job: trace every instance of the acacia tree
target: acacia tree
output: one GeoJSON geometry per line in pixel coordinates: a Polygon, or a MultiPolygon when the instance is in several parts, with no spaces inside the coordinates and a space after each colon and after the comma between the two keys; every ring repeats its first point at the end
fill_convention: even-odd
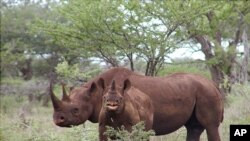
{"type": "Polygon", "coordinates": [[[224,93],[229,92],[231,88],[231,84],[235,81],[235,70],[236,64],[240,64],[237,61],[237,47],[241,44],[242,34],[244,27],[250,25],[246,21],[247,16],[249,16],[249,10],[250,6],[248,2],[230,2],[226,3],[222,2],[192,1],[187,1],[183,2],[175,2],[173,7],[169,8],[170,12],[175,13],[175,19],[181,21],[184,33],[182,32],[186,39],[189,39],[194,42],[200,44],[201,50],[205,55],[206,63],[208,66],[213,80],[221,89],[224,93]]]}
{"type": "Polygon", "coordinates": [[[128,61],[131,70],[134,70],[134,59],[139,57],[144,59],[147,63],[145,71],[145,75],[156,75],[157,71],[163,64],[167,53],[172,52],[175,46],[173,46],[173,40],[169,40],[170,35],[177,29],[177,26],[172,26],[175,28],[168,28],[172,25],[162,23],[162,20],[158,19],[153,13],[149,12],[150,6],[146,3],[136,1],[116,2],[118,1],[109,2],[103,1],[99,2],[89,1],[81,1],[78,0],[74,1],[70,1],[65,4],[60,5],[58,12],[60,16],[64,18],[64,22],[58,24],[51,21],[48,25],[48,23],[41,22],[38,26],[54,38],[57,43],[72,51],[82,52],[87,57],[97,57],[114,66],[118,66],[122,64],[119,62],[124,62],[128,61]]]}
{"type": "Polygon", "coordinates": [[[238,79],[239,77],[239,82],[242,84],[244,84],[248,82],[248,76],[250,74],[250,70],[248,75],[248,71],[249,58],[250,46],[248,42],[249,42],[248,39],[249,39],[247,31],[248,31],[248,27],[245,27],[243,30],[242,36],[242,40],[244,47],[244,53],[241,65],[240,66],[240,71],[239,75],[238,79]]]}
{"type": "MultiPolygon", "coordinates": [[[[33,66],[36,61],[44,60],[48,61],[47,64],[51,64],[55,65],[58,61],[58,55],[55,55],[59,47],[52,43],[48,43],[49,38],[45,37],[41,32],[32,33],[32,28],[31,26],[34,22],[36,18],[45,19],[43,20],[50,18],[47,16],[52,14],[48,6],[50,2],[49,0],[46,1],[47,5],[39,1],[31,1],[23,0],[21,1],[3,1],[1,9],[1,67],[1,75],[14,76],[19,76],[21,73],[21,77],[25,80],[30,80],[35,73],[33,72],[34,70],[33,66]],[[53,54],[51,58],[47,57],[46,58],[43,56],[48,56],[49,53],[53,54]],[[50,48],[53,46],[55,48],[50,48]]],[[[49,69],[45,70],[48,72],[54,68],[48,67],[49,69]]]]}
{"type": "Polygon", "coordinates": [[[132,70],[134,69],[134,62],[135,58],[144,58],[146,64],[145,75],[155,75],[164,62],[168,53],[171,53],[176,47],[185,46],[185,42],[191,42],[200,45],[200,50],[204,53],[207,64],[211,73],[212,78],[218,86],[220,86],[224,92],[229,91],[235,76],[235,67],[237,63],[237,48],[241,43],[242,34],[243,28],[250,25],[246,20],[249,15],[249,2],[230,2],[226,3],[222,2],[192,1],[126,1],[122,2],[112,1],[113,2],[102,1],[98,2],[94,1],[84,1],[77,0],[73,1],[68,1],[59,5],[58,11],[58,18],[60,22],[41,22],[38,26],[48,34],[52,36],[55,42],[70,52],[75,52],[85,58],[94,57],[100,58],[113,66],[118,66],[124,62],[128,61],[132,70]]]}
{"type": "Polygon", "coordinates": [[[241,59],[240,57],[240,61],[237,62],[236,66],[238,66],[240,68],[238,73],[237,74],[237,81],[241,83],[242,84],[247,84],[248,82],[249,74],[250,76],[249,57],[250,49],[249,38],[250,30],[249,32],[250,22],[250,16],[249,12],[244,12],[244,21],[242,37],[242,44],[244,47],[244,51],[241,56],[243,58],[241,59]]]}

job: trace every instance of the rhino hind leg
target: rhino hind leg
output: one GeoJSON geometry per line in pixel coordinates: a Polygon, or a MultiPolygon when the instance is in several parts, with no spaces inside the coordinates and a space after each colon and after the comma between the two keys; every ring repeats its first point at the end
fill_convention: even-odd
{"type": "Polygon", "coordinates": [[[220,141],[219,129],[219,125],[220,125],[223,113],[223,110],[221,110],[221,103],[216,103],[216,100],[207,101],[205,100],[199,101],[199,99],[196,103],[195,110],[195,114],[194,114],[198,122],[199,122],[201,126],[205,128],[207,135],[208,141],[220,141]]]}
{"type": "Polygon", "coordinates": [[[208,128],[206,129],[207,133],[208,141],[220,141],[219,128],[218,127],[214,127],[212,128],[208,128]]]}
{"type": "Polygon", "coordinates": [[[198,141],[200,140],[200,136],[204,130],[205,129],[200,123],[197,119],[195,115],[195,113],[193,113],[191,117],[187,123],[186,122],[185,126],[187,130],[187,134],[186,141],[198,141]]]}

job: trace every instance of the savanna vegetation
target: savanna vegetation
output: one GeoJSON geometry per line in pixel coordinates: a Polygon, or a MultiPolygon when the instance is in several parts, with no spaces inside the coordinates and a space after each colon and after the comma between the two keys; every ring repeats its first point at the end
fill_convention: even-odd
{"type": "MultiPolygon", "coordinates": [[[[250,27],[250,1],[200,1],[196,0],[188,1],[115,1],[103,0],[99,1],[85,0],[76,0],[72,1],[64,0],[1,0],[1,42],[0,46],[1,64],[0,109],[0,141],[50,141],[54,140],[63,141],[69,140],[94,141],[98,139],[98,125],[89,122],[80,126],[69,128],[62,128],[54,125],[52,117],[53,109],[51,105],[48,93],[49,80],[56,83],[65,82],[69,87],[82,84],[111,67],[122,66],[149,76],[164,76],[176,72],[187,72],[200,74],[212,80],[219,86],[225,97],[225,109],[224,120],[220,129],[222,140],[229,140],[229,124],[250,124],[250,88],[249,84],[250,72],[249,57],[250,47],[249,43],[250,27]],[[194,59],[190,56],[178,56],[170,57],[174,51],[187,48],[192,53],[200,52],[202,58],[194,59]]],[[[167,140],[174,141],[183,141],[186,136],[186,129],[182,128],[171,134],[158,137],[150,136],[151,141],[167,140]]],[[[137,125],[132,135],[122,130],[118,133],[108,132],[112,134],[117,134],[137,140],[137,136],[148,136],[154,133],[141,131],[141,125],[137,125]]],[[[54,88],[57,94],[62,93],[59,85],[54,88]]],[[[207,140],[204,132],[201,140],[207,140]]]]}
{"type": "MultiPolygon", "coordinates": [[[[8,94],[2,94],[0,100],[1,104],[0,127],[0,141],[17,141],[15,140],[23,141],[66,141],[70,140],[81,141],[94,141],[98,140],[98,124],[87,122],[84,125],[76,126],[72,128],[64,128],[54,125],[52,117],[53,109],[49,103],[49,107],[43,106],[43,102],[38,100],[29,101],[29,96],[19,96],[18,94],[26,94],[21,92],[20,88],[14,88],[19,91],[20,89],[20,93],[14,94],[9,91],[8,94]]],[[[249,105],[250,95],[250,87],[238,84],[233,86],[234,87],[231,94],[227,96],[225,106],[225,110],[224,119],[222,124],[220,128],[220,132],[223,141],[229,140],[229,125],[234,124],[250,124],[250,109],[249,105]]],[[[181,141],[185,140],[186,135],[186,131],[184,127],[171,134],[163,136],[156,136],[158,137],[151,136],[149,141],[181,141]]],[[[17,87],[19,83],[29,83],[22,80],[17,81],[11,80],[12,84],[8,83],[9,85],[17,87]]],[[[139,128],[139,131],[134,133],[135,135],[146,136],[149,134],[142,134],[141,128],[139,128]]],[[[126,138],[130,137],[129,134],[123,131],[119,136],[125,136],[126,138]]],[[[202,136],[202,140],[206,140],[206,136],[205,131],[202,136]]],[[[30,89],[28,85],[23,89],[30,89]]],[[[58,93],[61,91],[58,87],[57,91],[58,93]]],[[[111,136],[115,133],[111,131],[111,136]]],[[[34,83],[36,81],[30,80],[34,83]]]]}

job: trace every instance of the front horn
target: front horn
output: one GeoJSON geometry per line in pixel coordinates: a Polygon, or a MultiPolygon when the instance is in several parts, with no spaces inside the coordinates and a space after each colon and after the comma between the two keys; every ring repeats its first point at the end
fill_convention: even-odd
{"type": "Polygon", "coordinates": [[[50,83],[49,92],[53,106],[55,110],[60,108],[61,102],[55,95],[53,91],[53,86],[51,81],[50,83]]]}
{"type": "Polygon", "coordinates": [[[116,88],[115,80],[112,80],[111,89],[111,90],[115,90],[116,88]]]}

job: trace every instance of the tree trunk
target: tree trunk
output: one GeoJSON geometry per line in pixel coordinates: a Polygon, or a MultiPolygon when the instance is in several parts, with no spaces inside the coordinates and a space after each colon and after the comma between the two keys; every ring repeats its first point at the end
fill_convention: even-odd
{"type": "Polygon", "coordinates": [[[20,68],[19,67],[21,74],[22,72],[22,76],[24,80],[30,80],[32,78],[33,72],[32,74],[32,69],[31,62],[32,64],[32,59],[28,59],[26,60],[25,61],[23,65],[23,63],[19,64],[20,68]]]}
{"type": "Polygon", "coordinates": [[[130,68],[133,72],[134,70],[134,66],[133,57],[133,53],[128,53],[127,56],[129,60],[130,68]]]}
{"type": "Polygon", "coordinates": [[[103,49],[100,45],[97,49],[97,51],[99,55],[99,57],[103,59],[105,63],[109,64],[113,67],[118,67],[119,65],[118,60],[114,57],[112,57],[114,56],[110,54],[106,54],[104,50],[103,52],[103,49]]]}
{"type": "Polygon", "coordinates": [[[240,76],[239,80],[241,84],[246,84],[248,81],[248,68],[249,56],[249,52],[250,48],[248,42],[247,27],[245,27],[244,31],[243,29],[242,39],[244,47],[244,54],[242,62],[240,69],[241,69],[240,72],[240,76]]]}
{"type": "MultiPolygon", "coordinates": [[[[216,58],[215,54],[212,51],[212,46],[210,41],[205,38],[205,37],[201,35],[196,35],[198,36],[195,36],[196,41],[200,43],[201,45],[201,49],[205,56],[206,61],[209,68],[212,79],[218,87],[219,87],[222,94],[223,95],[224,95],[229,92],[230,92],[231,88],[229,77],[227,77],[227,75],[230,76],[230,74],[227,74],[223,72],[223,66],[220,66],[225,62],[219,63],[218,64],[216,58]],[[209,62],[213,59],[215,59],[216,61],[216,62],[209,62]],[[228,79],[227,80],[227,81],[224,80],[228,79]]],[[[231,73],[231,68],[227,68],[230,69],[226,72],[231,73]]],[[[221,61],[225,60],[223,59],[224,60],[220,60],[221,61]]]]}
{"type": "Polygon", "coordinates": [[[154,76],[156,71],[156,69],[157,61],[152,58],[149,58],[148,62],[147,60],[147,64],[145,74],[147,76],[154,76]]]}

